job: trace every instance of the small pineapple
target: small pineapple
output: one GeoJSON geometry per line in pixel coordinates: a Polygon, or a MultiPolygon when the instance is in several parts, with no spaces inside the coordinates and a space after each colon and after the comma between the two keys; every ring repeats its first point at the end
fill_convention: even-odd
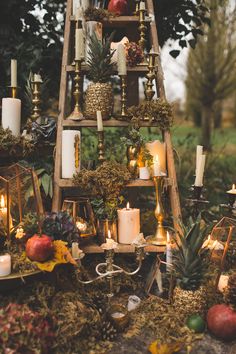
{"type": "Polygon", "coordinates": [[[85,107],[85,116],[90,119],[96,119],[96,111],[99,110],[102,112],[103,119],[108,119],[112,113],[113,107],[113,91],[112,86],[110,82],[111,76],[113,72],[113,68],[111,60],[114,52],[110,50],[110,45],[112,37],[102,41],[98,39],[94,33],[90,38],[89,47],[89,51],[88,55],[89,57],[87,62],[88,66],[88,70],[87,77],[93,82],[90,83],[86,92],[85,107]]]}
{"type": "Polygon", "coordinates": [[[208,228],[204,227],[201,227],[201,220],[199,216],[196,223],[192,224],[190,228],[181,227],[183,231],[178,240],[176,239],[177,249],[173,257],[173,274],[176,280],[176,287],[174,293],[174,302],[175,306],[182,307],[186,314],[201,313],[206,305],[205,300],[205,290],[203,286],[203,282],[206,275],[207,265],[206,259],[204,256],[204,251],[202,250],[202,246],[208,234],[208,228]]]}
{"type": "Polygon", "coordinates": [[[229,277],[228,285],[226,290],[225,299],[228,304],[235,310],[236,310],[236,272],[229,277]]]}

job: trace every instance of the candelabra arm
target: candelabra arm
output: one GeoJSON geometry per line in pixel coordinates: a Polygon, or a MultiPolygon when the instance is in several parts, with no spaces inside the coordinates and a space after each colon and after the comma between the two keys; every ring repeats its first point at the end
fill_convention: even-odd
{"type": "Polygon", "coordinates": [[[133,272],[129,272],[124,269],[123,268],[118,266],[114,264],[113,267],[118,270],[121,272],[119,273],[123,273],[130,276],[137,274],[141,268],[142,264],[142,260],[140,258],[138,266],[133,272]]]}

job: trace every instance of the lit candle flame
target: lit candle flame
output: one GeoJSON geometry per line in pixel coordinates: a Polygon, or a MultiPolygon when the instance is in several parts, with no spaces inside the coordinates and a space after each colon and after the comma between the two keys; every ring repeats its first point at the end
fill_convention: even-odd
{"type": "Polygon", "coordinates": [[[1,195],[0,206],[1,208],[5,208],[6,207],[5,204],[5,200],[3,195],[1,195]]]}
{"type": "Polygon", "coordinates": [[[128,201],[127,204],[126,208],[127,210],[130,209],[130,203],[128,201]]]}
{"type": "Polygon", "coordinates": [[[232,190],[235,190],[236,188],[235,189],[235,184],[232,185],[232,190]]]}
{"type": "Polygon", "coordinates": [[[108,239],[111,239],[111,232],[112,231],[108,230],[108,239]]]}

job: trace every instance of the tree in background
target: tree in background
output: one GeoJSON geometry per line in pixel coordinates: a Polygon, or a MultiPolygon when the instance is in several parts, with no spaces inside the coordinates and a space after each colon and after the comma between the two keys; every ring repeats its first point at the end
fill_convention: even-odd
{"type": "MultiPolygon", "coordinates": [[[[199,118],[199,110],[201,113],[202,141],[203,145],[209,150],[211,149],[211,133],[214,120],[214,111],[220,109],[222,101],[231,95],[236,89],[236,7],[232,9],[229,0],[209,0],[211,26],[206,28],[204,36],[199,41],[195,50],[190,50],[187,66],[187,77],[186,81],[187,97],[187,108],[189,112],[194,117],[195,123],[199,118]]],[[[216,115],[215,123],[219,120],[216,115]]]]}

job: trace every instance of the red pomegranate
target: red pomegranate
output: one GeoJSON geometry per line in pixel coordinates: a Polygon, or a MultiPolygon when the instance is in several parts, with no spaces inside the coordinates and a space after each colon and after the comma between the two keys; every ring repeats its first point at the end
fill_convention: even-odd
{"type": "Polygon", "coordinates": [[[109,11],[118,15],[123,15],[127,14],[128,10],[128,4],[127,0],[110,0],[108,7],[108,11],[109,11]]]}
{"type": "Polygon", "coordinates": [[[217,304],[219,305],[215,305],[209,309],[207,316],[207,323],[209,331],[213,334],[220,339],[225,340],[231,340],[236,339],[236,311],[235,311],[228,306],[224,304],[217,304]]]}
{"type": "Polygon", "coordinates": [[[26,244],[26,254],[29,259],[33,261],[42,262],[44,262],[48,260],[53,256],[54,250],[54,246],[51,237],[50,237],[46,235],[38,235],[36,234],[29,239],[28,240],[26,244]]]}

